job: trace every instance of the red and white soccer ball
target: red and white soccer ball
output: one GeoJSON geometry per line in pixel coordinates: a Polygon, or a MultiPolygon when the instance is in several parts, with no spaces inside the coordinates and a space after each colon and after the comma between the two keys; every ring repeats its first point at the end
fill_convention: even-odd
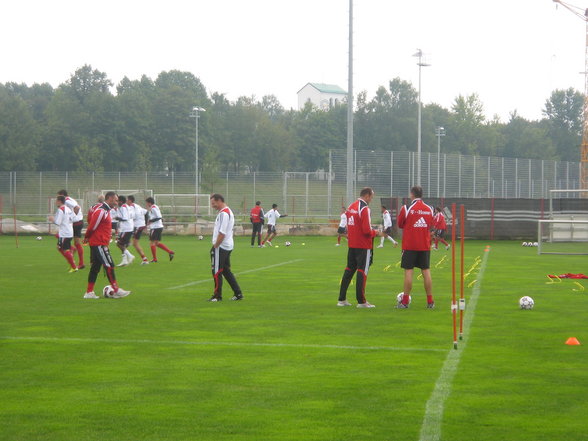
{"type": "MultiPolygon", "coordinates": [[[[402,303],[402,299],[404,294],[404,292],[402,292],[397,295],[397,303],[400,304],[402,303]]],[[[412,298],[413,297],[409,295],[409,299],[408,304],[411,304],[412,298]]]]}
{"type": "Polygon", "coordinates": [[[106,285],[103,289],[103,294],[104,298],[112,298],[113,293],[114,295],[114,290],[112,286],[110,285],[106,285]]]}
{"type": "Polygon", "coordinates": [[[529,296],[524,296],[520,298],[519,303],[521,309],[528,310],[533,309],[534,305],[534,300],[529,296]]]}

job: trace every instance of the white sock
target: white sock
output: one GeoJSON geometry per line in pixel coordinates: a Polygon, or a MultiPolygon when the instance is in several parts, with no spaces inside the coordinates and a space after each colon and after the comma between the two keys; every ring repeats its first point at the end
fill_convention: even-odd
{"type": "Polygon", "coordinates": [[[381,236],[380,245],[381,246],[383,246],[384,242],[384,239],[386,238],[382,237],[381,236]]]}
{"type": "Polygon", "coordinates": [[[127,250],[129,249],[125,249],[125,250],[124,254],[130,259],[132,259],[134,256],[127,250]]]}
{"type": "Polygon", "coordinates": [[[395,244],[397,243],[392,237],[388,236],[387,237],[391,242],[395,244]]]}

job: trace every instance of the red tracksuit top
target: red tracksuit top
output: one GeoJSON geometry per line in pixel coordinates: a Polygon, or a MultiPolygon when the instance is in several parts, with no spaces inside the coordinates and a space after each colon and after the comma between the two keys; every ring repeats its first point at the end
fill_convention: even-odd
{"type": "Polygon", "coordinates": [[[262,210],[261,206],[256,206],[251,209],[250,216],[252,223],[260,223],[261,221],[261,216],[262,210]]]}
{"type": "Polygon", "coordinates": [[[434,228],[437,230],[446,230],[447,227],[445,217],[440,211],[434,218],[434,228]]]}
{"type": "Polygon", "coordinates": [[[370,210],[367,203],[363,199],[358,199],[349,206],[346,212],[347,222],[348,248],[373,249],[373,239],[377,234],[376,230],[373,230],[371,226],[370,210]]]}
{"type": "Polygon", "coordinates": [[[108,246],[110,242],[112,231],[112,222],[110,212],[110,208],[108,204],[104,203],[99,207],[97,208],[91,213],[87,230],[85,234],[85,238],[88,239],[90,246],[108,246]]]}
{"type": "Polygon", "coordinates": [[[433,208],[424,203],[421,199],[414,199],[411,204],[402,206],[397,218],[397,223],[398,227],[403,229],[402,250],[425,251],[430,250],[430,228],[434,225],[433,208]]]}

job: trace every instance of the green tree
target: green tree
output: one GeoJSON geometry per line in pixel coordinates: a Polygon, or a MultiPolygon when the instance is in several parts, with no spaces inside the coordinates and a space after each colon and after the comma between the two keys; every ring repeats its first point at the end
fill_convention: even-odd
{"type": "Polygon", "coordinates": [[[583,95],[571,88],[564,90],[557,90],[553,91],[550,97],[546,102],[543,112],[547,120],[548,134],[555,146],[557,155],[560,159],[570,161],[578,161],[579,157],[579,147],[581,143],[582,131],[582,115],[584,100],[583,95]]]}

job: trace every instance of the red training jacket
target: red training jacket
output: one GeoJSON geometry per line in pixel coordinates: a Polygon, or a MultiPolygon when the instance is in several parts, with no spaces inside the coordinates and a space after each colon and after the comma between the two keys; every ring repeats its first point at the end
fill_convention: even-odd
{"type": "Polygon", "coordinates": [[[260,223],[261,221],[261,213],[262,209],[261,206],[255,205],[251,210],[250,214],[251,222],[254,223],[260,223]]]}
{"type": "Polygon", "coordinates": [[[89,223],[92,216],[92,215],[96,209],[100,208],[103,204],[104,203],[99,202],[89,208],[87,215],[87,222],[89,223]]]}
{"type": "Polygon", "coordinates": [[[358,199],[349,206],[346,212],[347,222],[348,248],[373,249],[373,238],[377,235],[377,231],[371,228],[370,210],[367,203],[363,199],[358,199]]]}
{"type": "Polygon", "coordinates": [[[445,217],[440,211],[434,218],[434,228],[437,230],[446,230],[447,227],[445,217]]]}
{"type": "Polygon", "coordinates": [[[88,240],[90,246],[108,246],[111,238],[112,230],[112,222],[110,212],[110,208],[108,204],[104,203],[102,205],[94,210],[91,215],[85,236],[88,240]]]}
{"type": "Polygon", "coordinates": [[[430,230],[434,221],[433,212],[433,208],[424,203],[421,199],[414,199],[411,204],[402,206],[397,218],[397,223],[398,227],[403,229],[402,250],[425,251],[430,250],[430,230]]]}

